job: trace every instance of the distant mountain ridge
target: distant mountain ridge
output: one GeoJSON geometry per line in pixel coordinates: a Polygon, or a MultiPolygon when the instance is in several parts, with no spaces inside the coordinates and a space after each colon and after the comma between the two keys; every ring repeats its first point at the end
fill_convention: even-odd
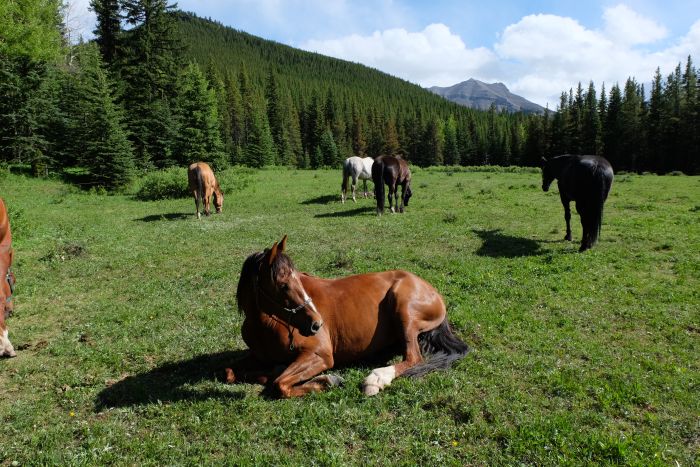
{"type": "Polygon", "coordinates": [[[472,108],[482,110],[488,110],[493,104],[499,111],[504,109],[510,112],[518,112],[542,114],[545,110],[543,107],[511,92],[508,89],[502,82],[489,84],[472,78],[449,87],[442,87],[434,86],[427,89],[453,102],[472,108]]]}

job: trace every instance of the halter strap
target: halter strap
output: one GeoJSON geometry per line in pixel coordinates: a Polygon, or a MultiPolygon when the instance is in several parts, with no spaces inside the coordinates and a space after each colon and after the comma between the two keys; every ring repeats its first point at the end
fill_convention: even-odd
{"type": "Polygon", "coordinates": [[[11,271],[9,267],[7,270],[5,279],[10,289],[10,295],[6,297],[6,303],[9,304],[12,300],[12,296],[14,292],[14,281],[12,280],[13,276],[11,273],[11,271]]]}

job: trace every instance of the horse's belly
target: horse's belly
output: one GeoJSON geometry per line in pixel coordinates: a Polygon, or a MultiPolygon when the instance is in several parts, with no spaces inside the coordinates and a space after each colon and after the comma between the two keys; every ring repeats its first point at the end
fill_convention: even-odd
{"type": "Polygon", "coordinates": [[[361,320],[345,326],[339,330],[337,335],[334,356],[335,362],[347,363],[363,359],[382,352],[386,351],[401,341],[401,327],[397,321],[397,317],[394,313],[384,312],[376,316],[361,320]]]}

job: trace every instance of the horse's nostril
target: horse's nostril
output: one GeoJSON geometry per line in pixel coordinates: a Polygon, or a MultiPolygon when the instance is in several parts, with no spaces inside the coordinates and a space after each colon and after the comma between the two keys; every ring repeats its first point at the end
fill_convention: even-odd
{"type": "Polygon", "coordinates": [[[319,331],[323,324],[322,322],[316,322],[316,321],[311,324],[311,332],[312,334],[316,334],[319,331]]]}

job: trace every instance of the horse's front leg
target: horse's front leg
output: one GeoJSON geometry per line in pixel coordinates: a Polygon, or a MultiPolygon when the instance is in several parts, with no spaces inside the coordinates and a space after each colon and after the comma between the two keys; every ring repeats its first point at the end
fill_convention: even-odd
{"type": "Polygon", "coordinates": [[[566,225],[566,230],[565,241],[572,241],[572,234],[570,224],[571,215],[570,206],[570,202],[564,195],[560,193],[560,198],[563,205],[565,214],[564,214],[566,225]]]}
{"type": "Polygon", "coordinates": [[[333,357],[329,354],[319,354],[307,351],[299,354],[296,360],[285,369],[284,371],[273,383],[280,396],[284,398],[300,397],[311,392],[320,392],[332,386],[339,385],[342,381],[340,378],[330,375],[315,376],[333,366],[333,357]]]}
{"type": "Polygon", "coordinates": [[[250,352],[242,358],[236,361],[232,365],[233,369],[229,367],[224,369],[224,376],[225,382],[229,384],[240,383],[249,383],[265,385],[276,378],[284,371],[284,367],[279,365],[273,367],[261,361],[250,352]]]}
{"type": "Polygon", "coordinates": [[[0,315],[0,358],[5,356],[10,357],[15,357],[16,353],[13,346],[10,341],[8,335],[8,330],[4,323],[4,317],[0,315]]]}
{"type": "Polygon", "coordinates": [[[353,202],[356,202],[356,188],[357,180],[358,179],[354,178],[352,180],[352,196],[353,202]]]}
{"type": "Polygon", "coordinates": [[[401,188],[402,189],[401,194],[399,210],[400,214],[404,212],[404,201],[405,197],[406,187],[405,185],[402,185],[401,188]]]}

